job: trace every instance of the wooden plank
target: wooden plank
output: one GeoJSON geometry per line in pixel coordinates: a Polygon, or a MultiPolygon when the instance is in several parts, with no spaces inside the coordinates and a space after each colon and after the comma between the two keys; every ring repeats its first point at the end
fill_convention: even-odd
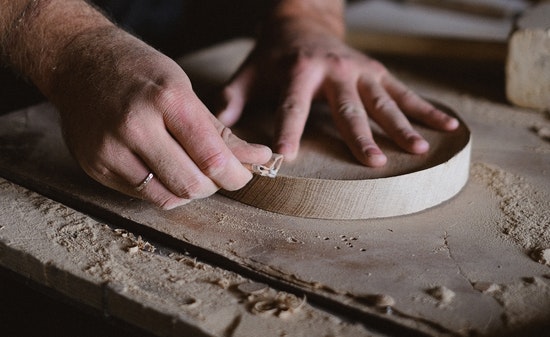
{"type": "Polygon", "coordinates": [[[91,308],[106,316],[112,316],[160,336],[256,336],[259,330],[263,336],[309,336],[330,333],[340,336],[374,336],[362,326],[343,321],[338,317],[315,308],[292,294],[279,291],[231,272],[197,261],[196,257],[154,245],[125,230],[110,227],[66,206],[0,178],[0,265],[52,290],[52,294],[69,298],[79,305],[91,308]]]}
{"type": "Polygon", "coordinates": [[[488,17],[500,18],[505,17],[510,17],[519,14],[527,5],[526,1],[517,0],[510,1],[494,0],[448,0],[444,1],[430,0],[405,0],[409,3],[418,4],[426,6],[430,6],[461,12],[488,17]]]}
{"type": "Polygon", "coordinates": [[[517,28],[513,33],[510,39],[506,67],[506,95],[511,102],[517,105],[542,110],[550,110],[550,0],[539,4],[528,10],[518,19],[517,28]]]}
{"type": "MultiPolygon", "coordinates": [[[[464,60],[479,60],[504,63],[506,57],[507,39],[513,25],[513,16],[509,15],[493,17],[474,15],[432,7],[417,5],[408,1],[359,1],[349,5],[346,12],[346,17],[348,32],[347,38],[349,43],[359,49],[372,53],[435,58],[450,58],[464,60]]],[[[438,1],[438,5],[445,6],[452,5],[450,1],[438,1]]],[[[476,2],[477,7],[484,5],[476,2]]]]}
{"type": "Polygon", "coordinates": [[[247,206],[218,195],[166,212],[109,190],[88,179],[70,158],[57,128],[55,109],[48,105],[34,107],[2,117],[0,125],[0,174],[100,217],[114,221],[149,239],[153,238],[180,251],[187,250],[210,262],[266,282],[274,286],[306,294],[311,303],[332,308],[366,325],[391,329],[408,329],[433,335],[454,335],[467,331],[489,334],[522,328],[527,324],[534,324],[548,315],[548,267],[534,260],[530,253],[550,246],[550,233],[547,229],[550,191],[548,185],[550,144],[532,132],[532,126],[548,127],[549,122],[543,115],[526,113],[506,105],[468,96],[428,83],[411,75],[404,79],[411,87],[460,111],[474,134],[472,178],[459,196],[440,206],[414,215],[384,219],[346,221],[305,219],[275,214],[247,206]],[[396,303],[381,312],[372,299],[381,294],[390,296],[396,303]],[[451,291],[455,296],[439,297],[431,288],[451,291]],[[485,283],[494,284],[495,292],[477,290],[485,283]],[[530,298],[527,306],[522,298],[530,298]]]}

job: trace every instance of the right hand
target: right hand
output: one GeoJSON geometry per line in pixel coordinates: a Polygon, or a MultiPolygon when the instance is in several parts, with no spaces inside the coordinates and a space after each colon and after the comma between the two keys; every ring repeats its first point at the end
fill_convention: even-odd
{"type": "Polygon", "coordinates": [[[272,151],[266,146],[247,143],[234,135],[215,118],[195,94],[185,73],[174,61],[137,39],[118,29],[106,28],[80,35],[71,42],[60,58],[49,97],[60,110],[64,137],[71,152],[83,169],[98,182],[126,194],[147,200],[164,209],[170,209],[186,203],[190,200],[209,196],[219,189],[234,190],[242,188],[253,176],[241,163],[263,163],[268,161],[272,151]],[[141,191],[135,190],[151,171],[155,178],[141,191]]]}

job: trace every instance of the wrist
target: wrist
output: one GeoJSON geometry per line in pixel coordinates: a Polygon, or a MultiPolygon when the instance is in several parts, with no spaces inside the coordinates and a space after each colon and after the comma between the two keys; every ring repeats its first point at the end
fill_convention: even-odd
{"type": "Polygon", "coordinates": [[[309,31],[313,30],[343,39],[345,34],[344,11],[345,0],[283,0],[276,1],[267,22],[270,27],[265,27],[265,29],[271,29],[278,26],[291,26],[293,30],[300,32],[300,31],[305,30],[309,31]]]}

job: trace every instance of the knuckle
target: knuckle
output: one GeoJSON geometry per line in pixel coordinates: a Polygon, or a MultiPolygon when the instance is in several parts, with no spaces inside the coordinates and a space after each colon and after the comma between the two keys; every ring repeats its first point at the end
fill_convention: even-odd
{"type": "Polygon", "coordinates": [[[197,162],[199,168],[206,176],[210,177],[214,177],[220,175],[228,164],[228,160],[224,152],[220,151],[216,151],[197,162]]]}
{"type": "Polygon", "coordinates": [[[337,113],[341,116],[347,119],[350,119],[366,114],[365,110],[361,107],[358,106],[352,102],[343,102],[339,105],[337,113]]]}
{"type": "Polygon", "coordinates": [[[388,74],[388,70],[387,69],[382,63],[378,61],[373,59],[369,59],[368,65],[370,70],[379,75],[380,76],[382,76],[388,74]]]}
{"type": "Polygon", "coordinates": [[[179,96],[175,89],[171,88],[157,88],[151,92],[151,97],[154,103],[158,106],[170,106],[174,105],[177,100],[178,96],[179,96]]]}
{"type": "Polygon", "coordinates": [[[166,209],[172,202],[173,197],[167,195],[161,194],[163,195],[158,195],[150,196],[150,202],[159,207],[162,209],[166,209]]]}
{"type": "Polygon", "coordinates": [[[316,60],[316,52],[312,50],[308,49],[300,49],[295,51],[291,52],[287,55],[281,58],[281,62],[284,69],[291,69],[291,74],[295,76],[302,74],[308,71],[316,60]]]}
{"type": "Polygon", "coordinates": [[[181,198],[188,199],[196,199],[207,196],[205,189],[205,185],[203,180],[199,177],[195,175],[196,176],[190,176],[185,179],[179,186],[175,187],[173,193],[181,198]]]}
{"type": "Polygon", "coordinates": [[[81,166],[86,173],[91,177],[97,181],[103,183],[110,180],[114,175],[111,169],[106,166],[98,162],[91,161],[85,164],[81,163],[81,166]]]}
{"type": "Polygon", "coordinates": [[[346,73],[353,69],[353,67],[356,63],[352,62],[352,58],[351,55],[332,52],[325,53],[325,60],[329,65],[333,71],[338,71],[341,73],[346,73]]]}
{"type": "Polygon", "coordinates": [[[374,97],[373,100],[373,109],[376,111],[385,111],[392,110],[396,108],[397,108],[395,101],[393,100],[388,96],[384,95],[379,95],[381,96],[374,97]]]}
{"type": "Polygon", "coordinates": [[[369,150],[376,149],[378,148],[372,137],[371,137],[364,135],[360,135],[356,137],[355,136],[354,143],[359,149],[363,151],[363,152],[369,150]]]}
{"type": "Polygon", "coordinates": [[[119,124],[117,132],[121,138],[131,141],[135,143],[140,144],[148,139],[147,130],[147,126],[140,122],[138,119],[139,118],[135,112],[130,112],[124,115],[126,116],[121,120],[121,123],[119,124]]]}
{"type": "Polygon", "coordinates": [[[416,134],[411,128],[407,127],[398,127],[397,129],[396,127],[395,133],[404,139],[407,139],[412,136],[416,134]]]}
{"type": "Polygon", "coordinates": [[[290,115],[295,115],[300,113],[301,111],[300,105],[298,103],[295,99],[287,99],[287,100],[283,102],[280,108],[285,114],[290,115]]]}
{"type": "Polygon", "coordinates": [[[223,126],[220,133],[221,138],[227,143],[233,136],[233,132],[232,131],[229,127],[223,126]]]}
{"type": "Polygon", "coordinates": [[[169,195],[162,195],[154,197],[151,200],[152,203],[163,210],[169,210],[181,205],[185,204],[190,202],[190,200],[187,200],[169,195]]]}
{"type": "Polygon", "coordinates": [[[170,210],[176,207],[181,206],[187,204],[191,202],[191,200],[187,200],[178,198],[172,198],[168,200],[160,205],[160,208],[164,210],[170,210]]]}
{"type": "Polygon", "coordinates": [[[433,106],[429,106],[429,107],[426,111],[426,116],[429,118],[437,120],[445,120],[449,118],[450,117],[446,114],[441,112],[441,111],[434,107],[433,106]]]}
{"type": "Polygon", "coordinates": [[[404,104],[411,103],[415,100],[416,100],[418,96],[410,89],[408,88],[399,94],[399,98],[404,104]]]}
{"type": "Polygon", "coordinates": [[[184,111],[185,106],[184,102],[189,101],[185,99],[188,94],[182,88],[182,86],[168,85],[164,86],[155,86],[150,92],[149,96],[152,104],[165,114],[168,114],[179,111],[184,111]]]}

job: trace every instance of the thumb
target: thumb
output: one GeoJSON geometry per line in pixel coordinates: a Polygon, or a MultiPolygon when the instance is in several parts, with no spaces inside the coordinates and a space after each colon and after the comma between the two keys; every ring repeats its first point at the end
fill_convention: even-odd
{"type": "Polygon", "coordinates": [[[250,89],[255,77],[252,67],[244,67],[235,76],[228,85],[226,85],[221,94],[222,98],[222,108],[218,111],[217,116],[218,120],[222,122],[226,126],[231,127],[239,120],[249,97],[250,89]]]}

